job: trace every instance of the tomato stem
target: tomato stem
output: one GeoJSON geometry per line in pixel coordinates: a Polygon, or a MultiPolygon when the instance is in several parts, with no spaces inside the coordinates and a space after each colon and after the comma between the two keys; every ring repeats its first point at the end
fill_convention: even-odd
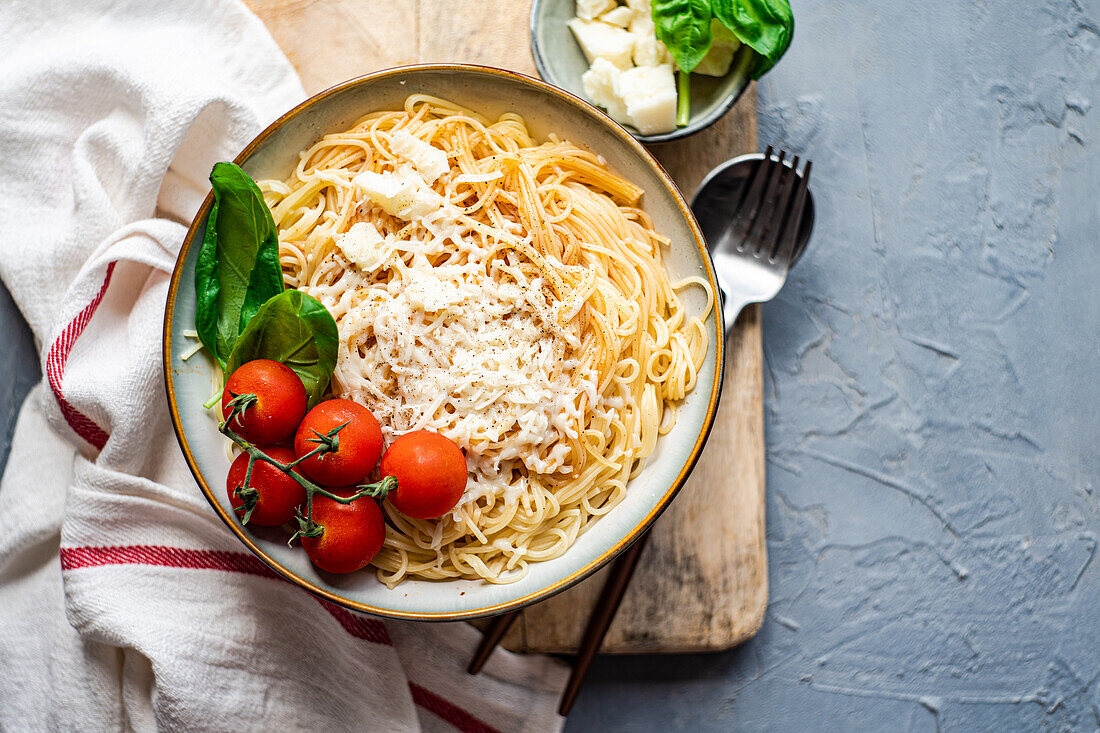
{"type": "Polygon", "coordinates": [[[369,496],[378,499],[379,501],[384,500],[389,493],[397,489],[398,481],[395,476],[384,476],[381,480],[375,483],[358,485],[356,496],[369,496]]]}
{"type": "Polygon", "coordinates": [[[234,495],[241,499],[244,513],[242,517],[242,524],[247,524],[255,507],[258,502],[258,491],[251,487],[251,478],[256,458],[250,455],[247,464],[246,473],[243,484],[235,488],[234,495]]]}
{"type": "Polygon", "coordinates": [[[290,546],[296,538],[307,537],[311,538],[321,536],[324,532],[324,526],[314,522],[312,518],[312,496],[307,499],[309,503],[308,510],[308,516],[304,517],[299,509],[296,512],[296,519],[299,525],[298,530],[293,533],[288,541],[288,546],[290,546]]]}
{"type": "Polygon", "coordinates": [[[250,486],[251,479],[256,458],[250,455],[248,460],[244,482],[241,488],[248,489],[250,486]]]}
{"type": "Polygon", "coordinates": [[[241,448],[249,457],[244,484],[236,489],[235,493],[245,501],[247,512],[241,522],[246,525],[255,505],[256,491],[249,486],[255,460],[261,460],[281,470],[305,489],[307,496],[305,518],[298,512],[299,529],[291,537],[287,544],[300,537],[315,537],[323,533],[323,527],[313,522],[313,497],[317,493],[343,505],[365,497],[372,497],[381,501],[391,491],[397,488],[397,479],[389,475],[378,482],[356,486],[356,491],[348,496],[340,496],[328,491],[296,471],[293,467],[311,456],[337,450],[338,444],[338,433],[350,423],[346,422],[323,435],[314,431],[318,438],[308,440],[319,444],[316,448],[291,462],[285,464],[273,458],[230,428],[229,424],[255,400],[255,395],[235,395],[229,403],[230,413],[219,426],[218,430],[241,448]],[[251,497],[253,506],[247,506],[251,497]]]}
{"type": "Polygon", "coordinates": [[[226,406],[230,409],[230,416],[226,419],[229,422],[236,418],[247,409],[258,401],[258,396],[253,393],[236,394],[231,391],[229,393],[232,397],[226,406]]]}
{"type": "Polygon", "coordinates": [[[314,429],[310,429],[316,437],[307,439],[306,442],[310,442],[318,444],[318,448],[294,462],[297,463],[315,453],[334,452],[338,450],[339,446],[339,438],[338,433],[350,423],[350,420],[330,430],[327,434],[322,434],[314,429]]]}

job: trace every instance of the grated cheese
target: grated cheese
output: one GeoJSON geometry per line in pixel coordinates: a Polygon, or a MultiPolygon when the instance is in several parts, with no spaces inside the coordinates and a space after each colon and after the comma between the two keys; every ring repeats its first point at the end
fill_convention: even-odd
{"type": "Polygon", "coordinates": [[[598,402],[597,375],[572,358],[577,339],[560,326],[572,317],[567,304],[554,300],[542,278],[527,275],[517,254],[498,252],[491,257],[469,237],[456,208],[446,204],[437,213],[420,219],[428,233],[421,239],[383,238],[371,224],[358,223],[335,241],[349,265],[334,285],[304,288],[326,305],[336,318],[341,340],[337,376],[343,396],[365,403],[378,417],[387,440],[408,431],[426,429],[443,433],[465,450],[470,473],[463,505],[490,495],[515,503],[523,493],[525,479],[513,470],[521,467],[538,474],[571,473],[569,438],[578,438],[584,410],[598,402]]]}

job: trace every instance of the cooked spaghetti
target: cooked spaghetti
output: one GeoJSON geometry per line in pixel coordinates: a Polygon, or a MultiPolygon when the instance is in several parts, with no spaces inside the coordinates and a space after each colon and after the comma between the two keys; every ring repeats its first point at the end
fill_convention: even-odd
{"type": "Polygon", "coordinates": [[[432,429],[454,440],[465,452],[469,474],[465,496],[451,513],[438,520],[410,520],[385,503],[388,520],[386,543],[374,561],[380,580],[392,586],[405,578],[515,581],[532,562],[561,556],[591,523],[619,503],[659,437],[674,426],[676,405],[693,387],[709,343],[703,319],[713,305],[713,292],[701,277],[671,284],[661,259],[667,243],[638,204],[643,190],[609,171],[603,158],[557,138],[537,144],[518,115],[504,114],[495,122],[439,98],[413,94],[400,110],[370,113],[345,132],[330,134],[305,151],[289,180],[259,182],[280,231],[280,256],[286,283],[319,299],[337,320],[341,344],[332,386],[336,395],[361,402],[376,414],[387,440],[410,430],[432,429]],[[694,283],[707,291],[707,311],[690,317],[676,292],[694,283]]]}

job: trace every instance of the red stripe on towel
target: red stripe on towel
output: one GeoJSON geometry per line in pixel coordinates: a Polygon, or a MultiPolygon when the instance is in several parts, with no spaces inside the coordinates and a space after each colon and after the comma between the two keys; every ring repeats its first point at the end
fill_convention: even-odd
{"type": "Polygon", "coordinates": [[[383,623],[377,620],[354,614],[342,607],[328,601],[318,598],[319,603],[330,613],[349,634],[358,638],[380,644],[392,646],[392,641],[383,623]]]}
{"type": "Polygon", "coordinates": [[[500,733],[496,729],[459,707],[429,690],[410,681],[409,686],[415,704],[427,710],[451,725],[463,733],[500,733]]]}
{"type": "MultiPolygon", "coordinates": [[[[64,571],[97,566],[130,564],[189,569],[226,571],[277,579],[283,579],[256,557],[242,552],[187,549],[164,546],[138,545],[134,546],[80,547],[65,547],[60,550],[61,566],[64,571]]],[[[319,598],[319,602],[349,634],[358,638],[384,645],[393,645],[383,623],[379,620],[356,615],[337,605],[319,598]]]]}
{"type": "MultiPolygon", "coordinates": [[[[187,549],[164,546],[135,545],[131,546],[102,546],[64,547],[60,549],[61,566],[64,571],[113,565],[136,565],[234,572],[276,579],[283,579],[255,556],[239,552],[187,549]]],[[[413,703],[430,712],[463,733],[500,733],[496,729],[455,704],[419,685],[409,682],[409,687],[413,703]]],[[[392,646],[392,642],[383,623],[375,619],[360,616],[326,600],[317,599],[348,634],[373,643],[392,646]]]]}
{"type": "Polygon", "coordinates": [[[112,262],[107,265],[105,278],[99,291],[90,303],[86,306],[72,319],[49,349],[46,360],[46,371],[49,384],[64,418],[69,425],[79,436],[98,449],[102,449],[109,435],[90,418],[79,411],[68,402],[63,394],[62,387],[64,372],[67,360],[74,345],[87,326],[91,318],[102,301],[113,274],[116,262],[112,262]]]}
{"type": "Polygon", "coordinates": [[[69,570],[99,566],[129,564],[196,569],[218,570],[274,578],[280,577],[260,560],[252,555],[238,552],[188,549],[160,546],[136,546],[79,547],[65,547],[60,550],[62,570],[69,570]]]}

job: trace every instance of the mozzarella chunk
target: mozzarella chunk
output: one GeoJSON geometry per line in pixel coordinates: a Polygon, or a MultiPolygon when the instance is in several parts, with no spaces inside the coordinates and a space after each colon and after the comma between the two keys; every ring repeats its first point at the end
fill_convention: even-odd
{"type": "Polygon", "coordinates": [[[603,58],[596,58],[589,70],[582,75],[582,83],[585,94],[598,105],[606,109],[609,116],[621,123],[629,123],[625,105],[618,95],[619,76],[621,72],[609,61],[603,58]]]}
{"type": "Polygon", "coordinates": [[[414,136],[404,130],[399,130],[392,133],[390,137],[390,149],[396,155],[411,163],[427,184],[431,185],[444,173],[449,170],[449,163],[445,152],[414,136]]]}
{"type": "Polygon", "coordinates": [[[567,22],[590,64],[597,58],[605,58],[620,69],[628,69],[632,64],[632,58],[635,39],[632,34],[621,28],[597,21],[587,21],[577,17],[567,22]]]}
{"type": "Polygon", "coordinates": [[[716,77],[725,76],[728,72],[732,62],[734,50],[728,47],[712,45],[705,56],[692,71],[693,73],[716,77]]]}
{"type": "MultiPolygon", "coordinates": [[[[583,89],[589,99],[607,111],[608,115],[620,123],[632,125],[642,134],[652,134],[674,130],[677,97],[672,56],[656,36],[656,29],[652,19],[651,0],[627,0],[625,5],[616,5],[597,15],[595,22],[582,13],[582,3],[587,14],[597,0],[577,0],[577,17],[567,22],[591,65],[582,76],[583,89]]],[[[704,73],[711,69],[718,70],[724,62],[727,69],[733,52],[726,48],[717,52],[711,60],[713,66],[704,66],[704,73]]]]}
{"type": "Polygon", "coordinates": [[[718,20],[712,20],[711,26],[712,36],[712,43],[707,53],[693,71],[695,73],[718,77],[726,75],[729,71],[734,54],[741,44],[738,38],[718,20]]]}
{"type": "Polygon", "coordinates": [[[653,67],[671,63],[672,59],[665,46],[652,34],[647,35],[635,34],[636,38],[632,56],[635,65],[641,67],[653,67]]]}
{"type": "Polygon", "coordinates": [[[418,219],[442,207],[443,203],[442,197],[426,185],[417,173],[409,165],[402,165],[395,172],[379,173],[368,171],[360,173],[353,181],[371,202],[377,205],[387,213],[404,220],[418,219]]]}
{"type": "Polygon", "coordinates": [[[636,67],[619,74],[619,95],[626,105],[626,111],[632,125],[643,134],[651,134],[673,130],[675,126],[677,96],[672,65],[667,64],[653,67],[636,67]]]}
{"type": "Polygon", "coordinates": [[[632,54],[633,61],[636,66],[657,66],[668,63],[673,63],[671,57],[664,45],[656,38],[656,30],[650,12],[649,0],[632,3],[633,15],[629,25],[629,32],[635,36],[635,44],[632,54]]]}
{"type": "Polygon", "coordinates": [[[649,0],[628,0],[627,5],[632,12],[632,18],[629,27],[630,32],[637,34],[642,33],[651,34],[655,34],[655,27],[652,17],[650,2],[649,0]]]}
{"type": "Polygon", "coordinates": [[[633,14],[630,8],[625,6],[618,6],[613,9],[599,16],[599,21],[623,28],[629,27],[633,14]]]}
{"type": "Polygon", "coordinates": [[[614,0],[576,0],[576,17],[586,20],[593,20],[615,8],[617,4],[614,0]]]}
{"type": "Polygon", "coordinates": [[[366,222],[360,222],[355,224],[346,232],[335,237],[335,243],[345,257],[365,272],[371,272],[380,268],[388,259],[393,249],[380,234],[373,224],[366,222]]]}

